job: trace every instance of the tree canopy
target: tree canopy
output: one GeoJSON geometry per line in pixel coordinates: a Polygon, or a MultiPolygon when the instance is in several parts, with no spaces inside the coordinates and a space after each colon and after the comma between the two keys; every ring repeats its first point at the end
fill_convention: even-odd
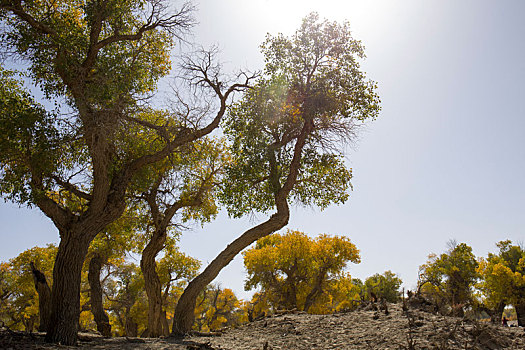
{"type": "Polygon", "coordinates": [[[318,15],[314,13],[306,17],[298,31],[290,39],[280,35],[273,37],[269,35],[261,47],[266,63],[264,74],[254,87],[246,91],[242,100],[232,107],[226,119],[225,132],[232,143],[233,163],[226,169],[228,185],[221,197],[230,214],[237,217],[251,211],[267,212],[275,207],[275,194],[286,187],[289,196],[294,202],[304,205],[315,205],[325,209],[330,203],[343,203],[348,197],[352,170],[346,168],[342,157],[345,142],[353,142],[359,122],[376,118],[380,109],[375,83],[367,79],[360,70],[358,59],[364,57],[364,49],[360,42],[351,37],[348,23],[341,25],[335,22],[320,21],[318,15]],[[292,169],[297,168],[293,181],[289,176],[292,169]]]}
{"type": "Polygon", "coordinates": [[[489,312],[494,320],[500,320],[505,305],[515,305],[518,316],[518,321],[519,325],[525,325],[525,249],[521,246],[517,245],[513,245],[511,241],[507,240],[496,243],[499,250],[499,254],[489,253],[487,258],[481,259],[478,268],[481,280],[478,286],[481,292],[481,303],[489,312]]]}
{"type": "Polygon", "coordinates": [[[366,293],[369,297],[373,294],[378,298],[393,303],[399,301],[400,297],[400,293],[399,289],[403,281],[394,273],[390,271],[386,271],[382,274],[375,274],[371,276],[366,279],[363,287],[366,293]]]}
{"type": "Polygon", "coordinates": [[[438,304],[442,307],[448,307],[451,313],[457,315],[462,315],[466,307],[472,304],[473,298],[473,287],[478,278],[477,270],[478,264],[477,260],[472,252],[472,248],[465,243],[458,244],[451,240],[449,251],[438,256],[434,254],[429,255],[428,262],[420,267],[420,274],[419,289],[438,304]]]}
{"type": "Polygon", "coordinates": [[[346,237],[321,235],[314,239],[309,238],[306,234],[296,231],[289,231],[285,234],[275,234],[258,240],[255,246],[243,253],[245,266],[248,274],[244,289],[250,290],[257,287],[261,288],[261,293],[268,299],[271,306],[276,309],[299,309],[307,311],[319,300],[324,296],[327,297],[331,289],[330,285],[338,284],[344,269],[349,262],[360,263],[359,252],[355,245],[346,237]]]}

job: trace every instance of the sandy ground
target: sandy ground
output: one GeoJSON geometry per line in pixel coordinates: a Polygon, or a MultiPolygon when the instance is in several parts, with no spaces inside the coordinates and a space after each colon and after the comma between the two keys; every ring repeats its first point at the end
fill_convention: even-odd
{"type": "Polygon", "coordinates": [[[411,310],[407,313],[402,310],[400,305],[389,305],[388,315],[383,311],[365,310],[329,315],[310,315],[303,313],[294,313],[271,316],[225,332],[219,337],[187,337],[183,339],[166,338],[161,339],[113,338],[108,339],[94,334],[80,334],[78,347],[70,347],[44,343],[42,334],[32,334],[0,332],[0,349],[100,349],[149,350],[172,349],[179,350],[209,349],[238,350],[247,349],[266,350],[289,349],[405,349],[409,350],[422,349],[489,349],[508,349],[525,350],[525,332],[523,328],[502,326],[468,321],[459,318],[445,317],[418,310],[411,310]]]}

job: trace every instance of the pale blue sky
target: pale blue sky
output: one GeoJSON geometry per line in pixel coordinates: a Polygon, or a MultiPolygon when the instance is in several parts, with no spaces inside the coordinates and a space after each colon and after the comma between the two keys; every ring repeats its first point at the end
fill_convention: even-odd
{"type": "MultiPolygon", "coordinates": [[[[292,34],[304,16],[314,10],[330,20],[348,20],[355,38],[362,40],[368,57],[363,66],[369,77],[378,82],[383,109],[379,118],[363,131],[354,149],[348,155],[348,163],[354,170],[354,190],[346,205],[332,207],[322,212],[311,208],[293,208],[289,228],[302,230],[313,236],[322,233],[348,235],[361,251],[362,264],[350,266],[349,272],[362,279],[374,273],[389,270],[399,274],[409,288],[415,286],[418,268],[431,252],[440,253],[446,249],[446,242],[451,238],[470,244],[479,257],[496,250],[494,243],[504,239],[525,241],[525,82],[525,1],[462,1],[444,0],[422,1],[349,1],[201,0],[197,16],[200,23],[195,29],[194,40],[206,46],[218,43],[226,69],[237,67],[260,69],[263,62],[258,47],[267,32],[292,34]]],[[[38,212],[20,209],[3,204],[0,208],[1,232],[0,260],[6,260],[33,246],[57,241],[58,236],[48,219],[38,212]]],[[[182,249],[206,263],[246,228],[266,218],[262,215],[251,220],[230,220],[222,214],[217,221],[200,229],[185,233],[182,239],[182,249]]],[[[218,278],[222,286],[232,288],[242,296],[244,273],[241,259],[237,258],[218,278]]]]}

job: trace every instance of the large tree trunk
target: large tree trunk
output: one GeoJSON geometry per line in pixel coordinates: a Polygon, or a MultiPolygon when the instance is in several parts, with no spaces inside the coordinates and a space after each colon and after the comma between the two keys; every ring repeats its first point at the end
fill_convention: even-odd
{"type": "Polygon", "coordinates": [[[307,312],[314,303],[322,291],[320,288],[318,290],[316,285],[307,296],[305,300],[305,305],[304,303],[303,311],[307,312]]]}
{"type": "Polygon", "coordinates": [[[143,251],[140,266],[144,277],[146,293],[148,298],[148,337],[157,337],[165,335],[163,329],[165,323],[167,323],[162,307],[163,305],[163,301],[161,288],[162,288],[160,280],[156,271],[156,263],[155,259],[157,255],[163,248],[166,238],[166,231],[162,232],[155,232],[148,244],[143,251]]]}
{"type": "Polygon", "coordinates": [[[90,297],[91,311],[94,317],[94,319],[97,325],[97,329],[104,337],[111,337],[111,326],[109,322],[109,318],[103,307],[103,293],[100,281],[100,274],[103,264],[103,260],[99,253],[95,253],[91,259],[89,264],[88,277],[90,288],[90,297]]]}
{"type": "Polygon", "coordinates": [[[297,290],[295,282],[293,282],[288,285],[290,286],[285,286],[285,293],[286,297],[285,298],[281,298],[281,302],[283,309],[288,310],[297,309],[298,307],[297,294],[297,290]]]}
{"type": "Polygon", "coordinates": [[[45,275],[40,271],[36,267],[32,261],[30,264],[34,280],[36,290],[39,296],[39,316],[40,320],[39,324],[38,331],[42,332],[46,332],[48,329],[49,322],[51,311],[51,290],[47,282],[45,275]]]}
{"type": "Polygon", "coordinates": [[[525,301],[524,301],[514,305],[517,316],[518,326],[525,327],[525,301]]]}
{"type": "Polygon", "coordinates": [[[50,321],[46,337],[46,341],[60,343],[63,345],[75,345],[77,340],[77,330],[80,311],[80,294],[81,272],[84,260],[87,254],[88,248],[92,238],[85,235],[77,234],[73,232],[68,232],[62,234],[54,266],[53,275],[53,283],[51,296],[52,306],[50,321]]]}
{"type": "Polygon", "coordinates": [[[172,331],[172,335],[179,336],[186,334],[191,331],[194,320],[194,311],[198,295],[209,283],[213,281],[220,271],[231,262],[236,255],[251,244],[259,239],[268,235],[282,228],[288,223],[289,215],[289,210],[287,204],[281,204],[281,209],[265,222],[247,231],[229,245],[207,266],[205,270],[189,283],[180,298],[175,309],[172,331]]]}

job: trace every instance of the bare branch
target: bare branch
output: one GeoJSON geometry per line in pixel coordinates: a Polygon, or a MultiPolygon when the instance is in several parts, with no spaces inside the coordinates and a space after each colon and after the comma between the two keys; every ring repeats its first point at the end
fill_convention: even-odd
{"type": "Polygon", "coordinates": [[[84,192],[79,189],[74,185],[67,181],[62,180],[62,179],[55,175],[53,175],[52,178],[58,185],[62,187],[69,192],[80,198],[88,200],[92,200],[92,196],[89,194],[84,192]]]}

